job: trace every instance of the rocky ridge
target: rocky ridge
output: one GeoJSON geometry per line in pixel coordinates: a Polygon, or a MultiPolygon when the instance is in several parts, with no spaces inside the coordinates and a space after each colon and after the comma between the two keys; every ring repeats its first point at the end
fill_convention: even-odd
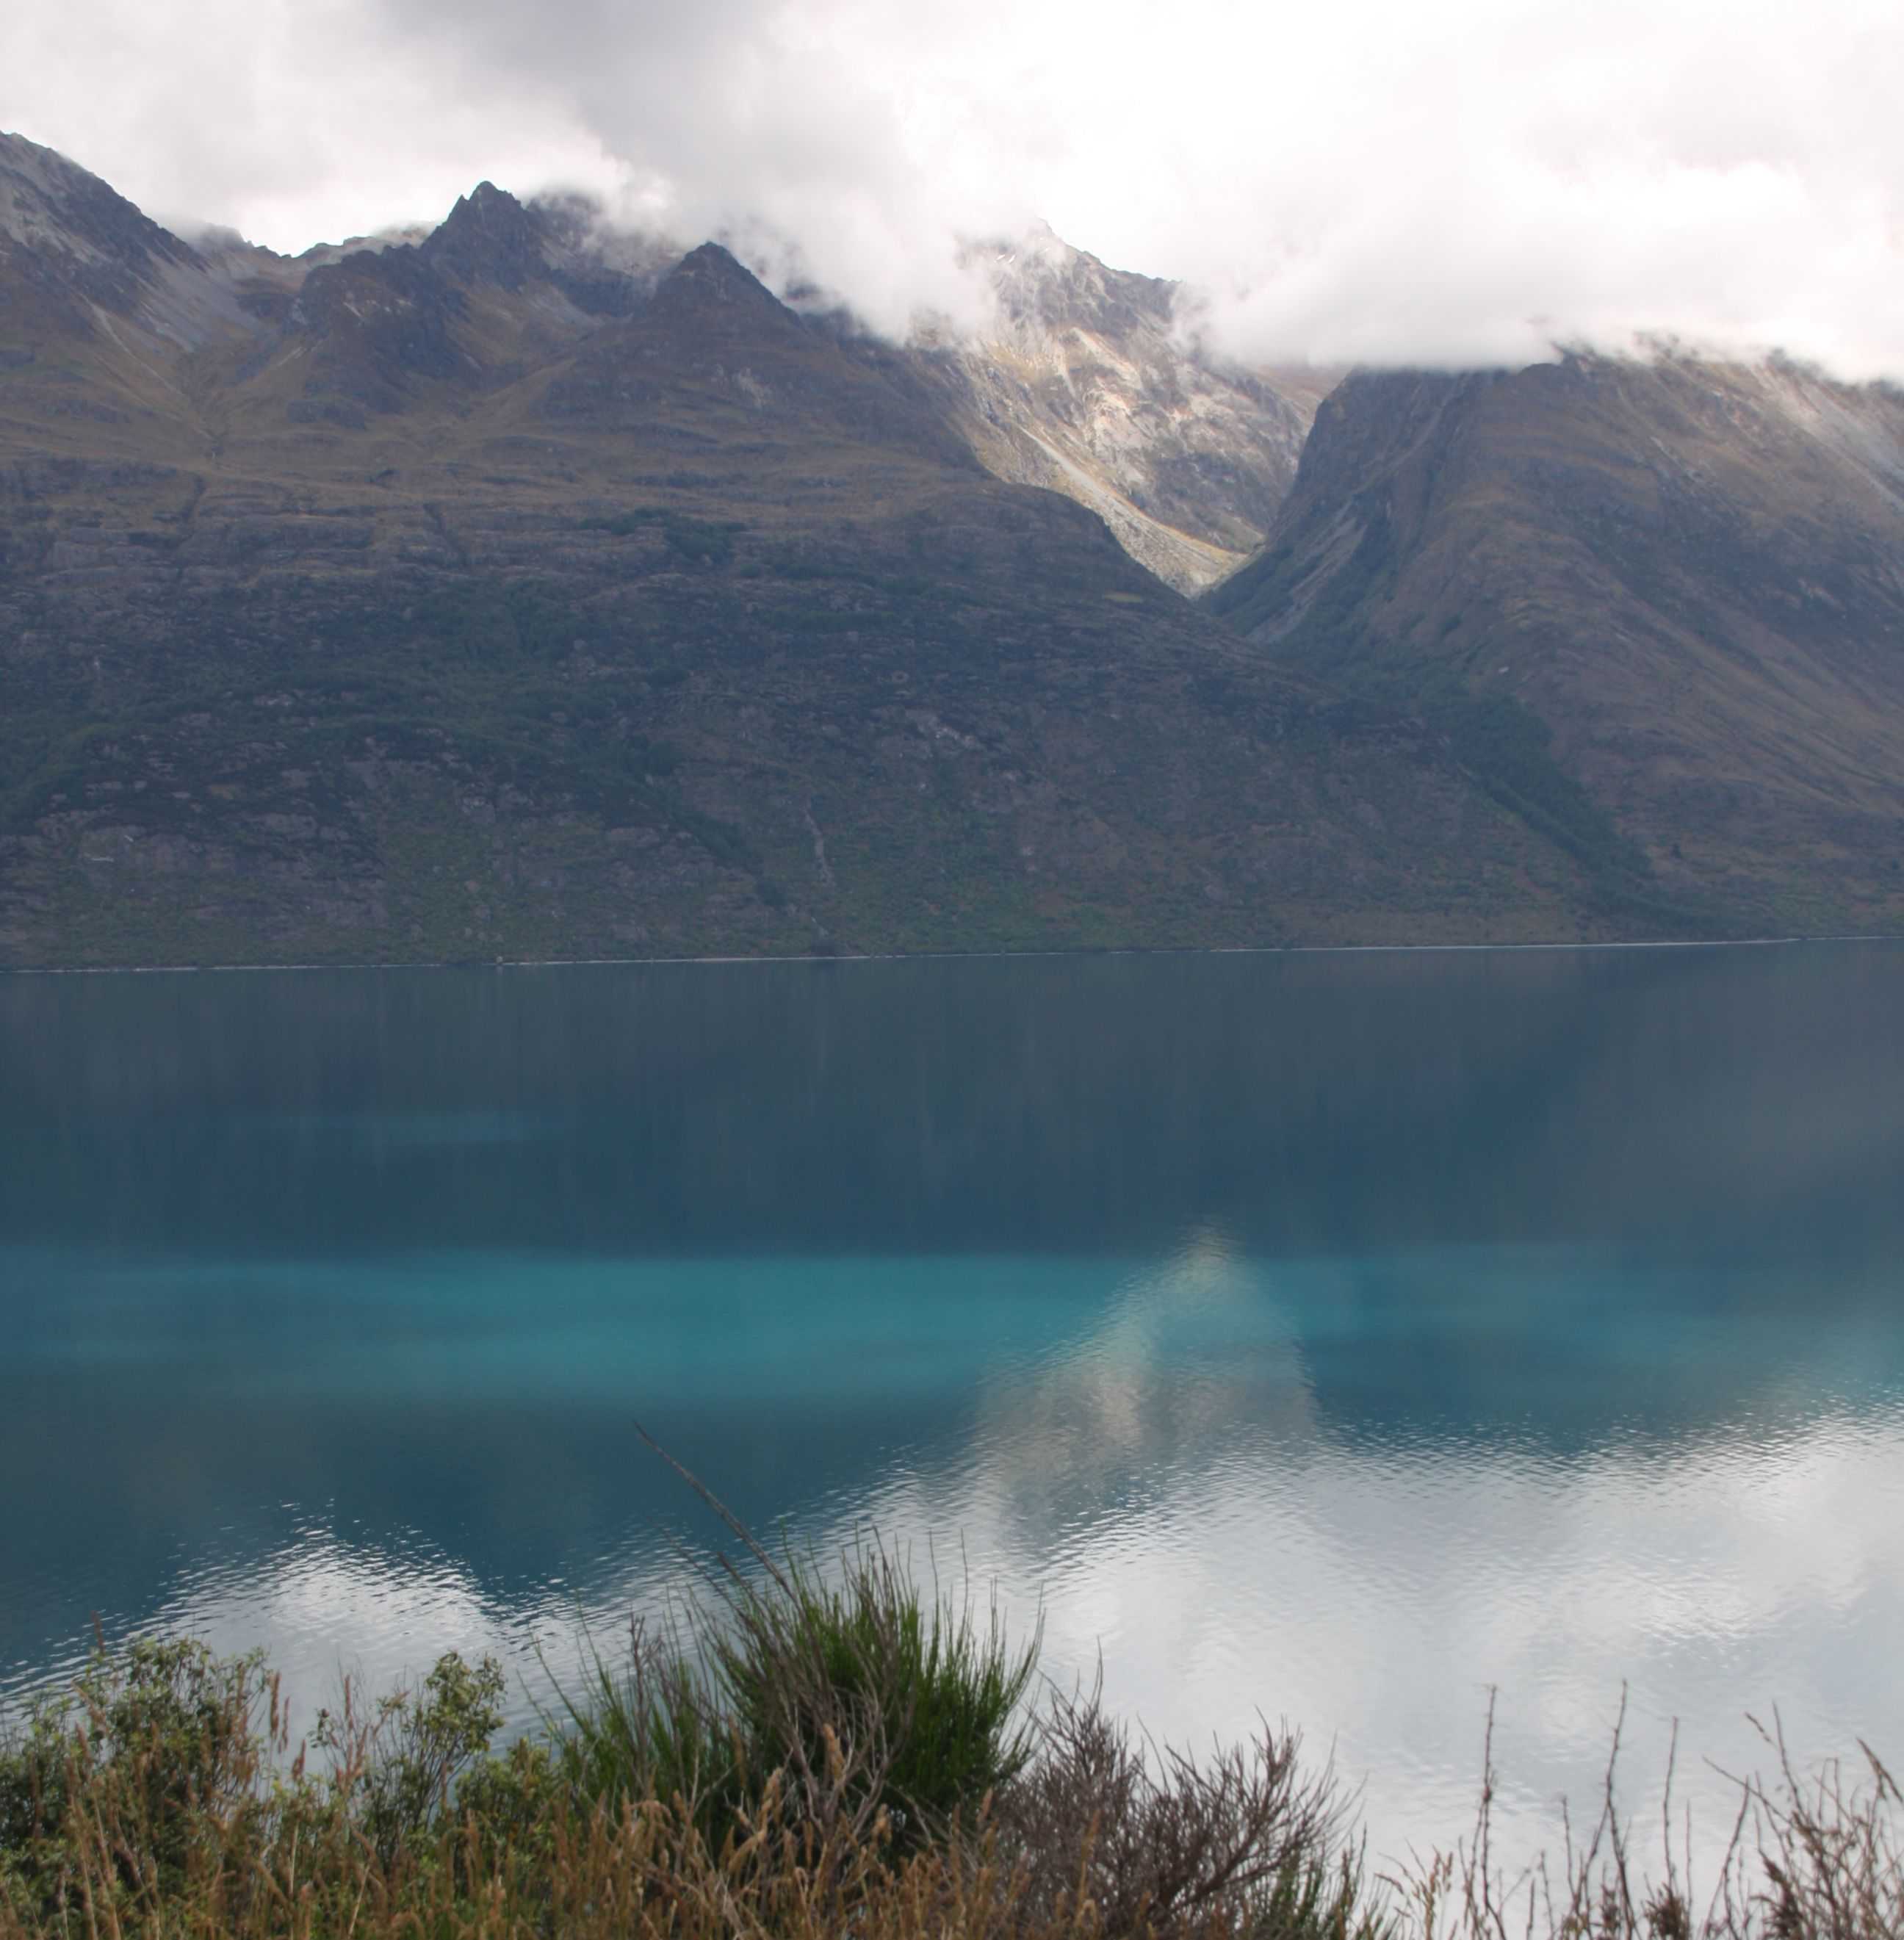
{"type": "Polygon", "coordinates": [[[1664,351],[1646,360],[1576,355],[1515,372],[1357,374],[1322,405],[1295,485],[1261,554],[1207,601],[1274,661],[1442,720],[1478,773],[1497,744],[1497,795],[1512,800],[1515,764],[1578,820],[1578,834],[1662,890],[1738,910],[1760,932],[1888,929],[1904,917],[1904,395],[1888,386],[1847,386],[1787,362],[1730,366],[1664,351]]]}
{"type": "MultiPolygon", "coordinates": [[[[301,962],[1528,937],[1606,934],[1623,922],[1576,859],[1476,787],[1436,735],[1402,712],[1280,671],[1120,551],[1102,522],[1061,495],[997,478],[976,459],[932,360],[788,309],[722,249],[606,248],[585,211],[478,189],[426,237],[292,261],[222,238],[198,250],[148,225],[102,185],[61,177],[0,260],[0,963],[301,962]]],[[[50,166],[13,144],[0,158],[17,209],[50,166]]]]}
{"type": "Polygon", "coordinates": [[[1177,285],[1111,268],[1045,231],[1015,245],[972,252],[990,280],[996,304],[993,324],[975,336],[923,344],[947,398],[949,412],[979,458],[997,477],[1063,492],[1097,513],[1131,555],[1180,590],[1195,593],[1220,581],[1260,544],[1291,483],[1317,404],[1341,374],[1330,371],[1250,370],[1208,355],[1198,342],[1177,285]]]}

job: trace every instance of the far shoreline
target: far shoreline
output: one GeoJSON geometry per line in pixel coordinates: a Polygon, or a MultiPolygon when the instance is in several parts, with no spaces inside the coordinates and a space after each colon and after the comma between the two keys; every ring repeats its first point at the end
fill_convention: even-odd
{"type": "Polygon", "coordinates": [[[1904,943],[1904,935],[1880,932],[1740,938],[1435,943],[1326,944],[1208,946],[1131,946],[1098,948],[677,956],[526,959],[454,958],[411,962],[0,965],[0,978],[19,978],[396,973],[455,970],[498,972],[563,968],[819,965],[877,963],[1077,959],[1131,957],[1201,957],[1640,952],[1771,949],[1812,945],[1904,943]]]}

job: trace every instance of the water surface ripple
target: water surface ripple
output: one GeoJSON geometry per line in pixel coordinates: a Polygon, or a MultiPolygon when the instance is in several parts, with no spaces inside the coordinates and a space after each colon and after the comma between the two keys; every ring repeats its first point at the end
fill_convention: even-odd
{"type": "Polygon", "coordinates": [[[1774,1706],[1802,1752],[1904,1744],[1904,952],[1853,944],[1762,949],[1171,957],[0,981],[0,1695],[70,1670],[92,1632],[184,1628],[270,1652],[310,1707],[349,1668],[384,1681],[452,1646],[496,1652],[519,1673],[520,1716],[575,1659],[578,1623],[603,1637],[664,1596],[708,1525],[633,1436],[637,1414],[756,1524],[829,1549],[876,1527],[946,1576],[994,1582],[1015,1622],[1042,1619],[1054,1674],[1091,1675],[1162,1736],[1201,1739],[1286,1717],[1358,1783],[1378,1851],[1458,1830],[1473,1797],[1490,1688],[1509,1813],[1530,1836],[1560,1793],[1589,1797],[1625,1691],[1634,1795],[1655,1780],[1677,1718],[1683,1792],[1710,1820],[1774,1706]]]}

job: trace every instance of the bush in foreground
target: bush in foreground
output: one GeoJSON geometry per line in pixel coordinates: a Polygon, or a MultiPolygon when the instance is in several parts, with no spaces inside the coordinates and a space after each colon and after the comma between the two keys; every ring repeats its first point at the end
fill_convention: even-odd
{"type": "Polygon", "coordinates": [[[501,1673],[446,1656],[420,1686],[326,1718],[293,1753],[277,1682],[256,1657],[221,1659],[191,1641],[145,1643],[96,1661],[69,1692],[18,1719],[0,1750],[0,1940],[532,1940],[532,1937],[801,1940],[1894,1940],[1904,1932],[1898,1790],[1874,1757],[1862,1786],[1793,1774],[1744,1789],[1739,1832],[1710,1904],[1695,1911],[1680,1874],[1636,1882],[1611,1799],[1585,1850],[1510,1883],[1491,1869],[1484,1795],[1475,1840],[1396,1879],[1371,1878],[1329,1774],[1305,1773],[1293,1737],[1272,1732],[1201,1761],[1137,1740],[1088,1691],[1030,1703],[1033,1658],[960,1603],[925,1594],[877,1545],[849,1554],[836,1580],[762,1556],[759,1577],[733,1572],[663,1632],[636,1630],[624,1663],[604,1663],[539,1732],[499,1749],[501,1673]]]}

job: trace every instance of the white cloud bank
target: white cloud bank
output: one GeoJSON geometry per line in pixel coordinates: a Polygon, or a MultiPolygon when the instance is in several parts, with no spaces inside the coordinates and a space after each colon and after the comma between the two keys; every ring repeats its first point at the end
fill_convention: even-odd
{"type": "Polygon", "coordinates": [[[1261,358],[1460,363],[1532,358],[1557,337],[1621,346],[1646,331],[1738,349],[1777,347],[1857,377],[1904,370],[1904,20],[1887,0],[1606,0],[1588,10],[1538,0],[1335,0],[1326,9],[1215,0],[69,0],[0,17],[0,123],[61,148],[157,212],[193,211],[283,248],[438,213],[482,175],[525,191],[559,183],[589,188],[687,239],[719,230],[789,238],[814,276],[889,329],[920,306],[958,307],[956,236],[1017,231],[1035,216],[1112,262],[1190,279],[1213,292],[1216,331],[1237,352],[1261,358]]]}

